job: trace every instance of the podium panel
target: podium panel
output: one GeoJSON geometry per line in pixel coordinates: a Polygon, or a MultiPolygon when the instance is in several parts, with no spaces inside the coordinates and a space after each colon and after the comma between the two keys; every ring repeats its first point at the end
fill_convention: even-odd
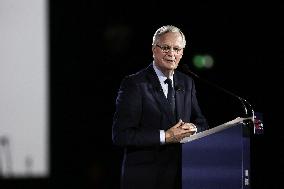
{"type": "Polygon", "coordinates": [[[250,167],[250,146],[249,129],[242,123],[234,124],[234,125],[215,133],[187,142],[182,145],[182,188],[185,189],[249,189],[250,187],[249,179],[250,167]]]}

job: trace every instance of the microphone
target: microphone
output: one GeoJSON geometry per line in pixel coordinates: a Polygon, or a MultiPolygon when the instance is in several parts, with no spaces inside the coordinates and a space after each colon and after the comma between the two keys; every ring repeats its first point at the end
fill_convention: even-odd
{"type": "Polygon", "coordinates": [[[250,103],[245,99],[226,89],[217,85],[217,84],[211,82],[200,77],[196,74],[190,70],[187,64],[180,64],[180,66],[181,70],[179,70],[188,75],[189,75],[193,76],[199,80],[211,86],[228,94],[238,99],[241,103],[244,110],[245,114],[247,117],[251,116],[252,118],[253,124],[254,122],[254,111],[250,103]],[[250,110],[250,112],[247,111],[250,110]],[[251,115],[248,114],[250,113],[251,115]]]}

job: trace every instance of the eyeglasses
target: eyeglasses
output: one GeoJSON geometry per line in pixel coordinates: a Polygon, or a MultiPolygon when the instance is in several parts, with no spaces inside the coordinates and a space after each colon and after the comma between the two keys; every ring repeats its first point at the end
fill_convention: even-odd
{"type": "Polygon", "coordinates": [[[155,45],[161,49],[163,53],[168,53],[172,48],[173,50],[176,54],[180,54],[183,48],[175,47],[171,47],[167,45],[162,45],[162,46],[157,44],[155,45]]]}

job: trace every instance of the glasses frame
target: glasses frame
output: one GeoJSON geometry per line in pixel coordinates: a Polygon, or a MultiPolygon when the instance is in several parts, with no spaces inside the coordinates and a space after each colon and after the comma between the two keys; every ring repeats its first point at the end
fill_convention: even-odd
{"type": "Polygon", "coordinates": [[[160,48],[163,53],[167,53],[171,51],[172,49],[176,54],[180,54],[182,52],[183,48],[176,47],[172,47],[167,45],[162,46],[164,45],[160,45],[156,44],[156,46],[160,48]]]}

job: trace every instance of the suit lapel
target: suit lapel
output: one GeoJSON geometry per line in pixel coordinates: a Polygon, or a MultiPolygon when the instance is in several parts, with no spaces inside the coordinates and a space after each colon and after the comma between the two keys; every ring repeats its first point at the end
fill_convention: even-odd
{"type": "Polygon", "coordinates": [[[177,118],[178,120],[183,118],[184,116],[184,105],[185,91],[184,86],[181,81],[182,81],[178,72],[175,72],[174,77],[175,85],[176,97],[175,95],[176,99],[176,110],[177,118]]]}
{"type": "Polygon", "coordinates": [[[156,100],[159,106],[159,109],[167,115],[166,117],[168,118],[171,123],[171,124],[175,124],[175,118],[171,110],[170,104],[168,102],[164,94],[161,86],[157,75],[156,74],[152,65],[152,63],[147,69],[147,77],[149,81],[149,83],[153,86],[150,88],[152,88],[151,92],[156,100]]]}

